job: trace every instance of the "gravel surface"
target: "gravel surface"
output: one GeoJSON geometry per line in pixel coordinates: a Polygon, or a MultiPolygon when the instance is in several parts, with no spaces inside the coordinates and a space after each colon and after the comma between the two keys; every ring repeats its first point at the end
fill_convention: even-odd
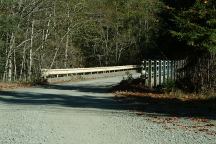
{"type": "MultiPolygon", "coordinates": [[[[158,115],[144,113],[141,115],[127,109],[127,106],[119,103],[114,100],[112,94],[107,92],[107,89],[120,81],[123,77],[114,77],[116,78],[111,78],[69,83],[58,85],[54,85],[43,87],[20,89],[0,92],[0,144],[170,144],[216,144],[216,135],[190,129],[180,128],[180,125],[198,125],[200,122],[193,122],[187,118],[178,118],[175,123],[158,122],[158,115]]],[[[215,120],[210,120],[211,125],[211,131],[216,131],[216,127],[212,124],[216,124],[215,120]]],[[[166,116],[160,116],[160,119],[166,119],[166,116]]]]}

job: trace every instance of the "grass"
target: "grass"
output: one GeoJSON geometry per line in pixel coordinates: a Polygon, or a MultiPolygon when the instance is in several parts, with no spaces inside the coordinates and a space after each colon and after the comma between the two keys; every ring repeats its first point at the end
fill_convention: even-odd
{"type": "Polygon", "coordinates": [[[9,89],[23,88],[27,87],[31,87],[33,84],[25,82],[0,82],[0,90],[9,89]]]}
{"type": "Polygon", "coordinates": [[[132,80],[124,80],[118,85],[114,87],[113,86],[113,91],[117,97],[120,96],[120,97],[124,96],[129,97],[149,97],[157,99],[177,99],[181,101],[186,101],[201,100],[205,100],[212,99],[216,98],[216,94],[214,91],[210,91],[201,93],[193,93],[185,92],[179,89],[175,88],[171,88],[171,86],[170,85],[166,86],[161,86],[154,88],[150,88],[144,85],[141,79],[134,79],[132,80]]]}

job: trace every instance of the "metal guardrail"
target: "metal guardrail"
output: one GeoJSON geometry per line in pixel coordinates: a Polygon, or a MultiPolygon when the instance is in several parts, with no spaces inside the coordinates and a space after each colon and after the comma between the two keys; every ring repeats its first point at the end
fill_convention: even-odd
{"type": "Polygon", "coordinates": [[[178,61],[171,60],[173,61],[167,60],[144,60],[143,63],[143,71],[144,69],[147,75],[147,79],[145,84],[150,87],[151,87],[163,84],[170,81],[171,80],[175,80],[181,77],[183,77],[184,73],[184,72],[179,73],[178,70],[184,67],[185,63],[185,60],[176,60],[178,61]]]}
{"type": "Polygon", "coordinates": [[[99,67],[85,68],[81,68],[65,69],[42,69],[42,77],[47,78],[54,77],[65,76],[82,75],[92,74],[105,73],[117,72],[122,71],[135,70],[139,68],[141,66],[133,65],[128,65],[126,66],[119,66],[103,67],[99,67]]]}

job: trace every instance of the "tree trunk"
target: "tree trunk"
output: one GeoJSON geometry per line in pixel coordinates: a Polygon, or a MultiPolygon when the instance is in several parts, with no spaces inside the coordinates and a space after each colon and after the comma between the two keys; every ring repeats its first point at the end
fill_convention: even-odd
{"type": "Polygon", "coordinates": [[[12,80],[12,69],[13,67],[12,60],[13,46],[14,48],[15,38],[14,33],[12,33],[10,45],[9,48],[8,57],[7,61],[8,59],[8,81],[11,82],[12,80]]]}
{"type": "MultiPolygon", "coordinates": [[[[25,43],[25,46],[24,44],[22,55],[23,53],[21,67],[20,71],[20,75],[19,79],[22,80],[22,78],[25,78],[26,81],[26,72],[23,71],[26,69],[26,49],[27,43],[25,43]]],[[[28,39],[28,34],[29,30],[27,28],[26,32],[25,39],[28,39]]]]}
{"type": "Polygon", "coordinates": [[[7,55],[5,66],[5,69],[3,77],[4,82],[5,81],[12,81],[12,52],[15,41],[15,37],[13,32],[11,35],[11,36],[9,44],[9,48],[7,51],[6,49],[7,55]]]}
{"type": "MultiPolygon", "coordinates": [[[[68,33],[66,39],[65,53],[64,67],[67,68],[68,66],[68,52],[69,44],[69,40],[70,36],[69,38],[70,26],[69,28],[70,23],[68,22],[68,30],[67,28],[68,33]]],[[[70,12],[69,5],[67,5],[68,11],[67,12],[67,16],[69,22],[70,15],[70,12]]]]}
{"type": "Polygon", "coordinates": [[[31,80],[32,76],[32,68],[33,60],[32,55],[33,47],[34,33],[34,26],[35,22],[33,19],[32,23],[31,34],[31,40],[29,54],[29,60],[28,75],[28,79],[31,80]]]}
{"type": "Polygon", "coordinates": [[[13,52],[13,72],[14,70],[13,76],[13,80],[16,81],[17,77],[17,71],[16,58],[16,49],[14,49],[13,52]]]}
{"type": "MultiPolygon", "coordinates": [[[[69,41],[69,35],[68,33],[66,40],[65,54],[65,56],[64,67],[67,68],[68,66],[68,55],[69,41]]],[[[70,28],[68,28],[68,31],[70,31],[70,28]]]]}

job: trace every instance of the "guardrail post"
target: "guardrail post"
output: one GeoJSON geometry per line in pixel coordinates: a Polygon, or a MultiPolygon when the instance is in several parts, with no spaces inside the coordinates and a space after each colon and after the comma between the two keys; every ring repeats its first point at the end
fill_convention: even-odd
{"type": "Polygon", "coordinates": [[[172,63],[173,67],[172,72],[173,76],[173,80],[176,80],[175,76],[176,68],[176,61],[172,61],[173,65],[172,63]]]}
{"type": "Polygon", "coordinates": [[[167,64],[167,82],[170,78],[170,61],[168,61],[167,64]]]}
{"type": "Polygon", "coordinates": [[[176,80],[176,61],[172,62],[174,63],[173,72],[173,79],[176,80]]]}
{"type": "Polygon", "coordinates": [[[167,61],[164,60],[163,63],[163,84],[166,80],[166,75],[167,71],[166,73],[167,67],[167,61]]]}
{"type": "Polygon", "coordinates": [[[157,86],[157,60],[154,60],[153,63],[154,77],[154,86],[157,86]]]}
{"type": "MultiPolygon", "coordinates": [[[[146,74],[148,74],[149,70],[149,61],[147,60],[145,60],[144,65],[145,70],[146,74]]],[[[147,86],[148,82],[148,80],[149,79],[145,80],[145,86],[147,86]]],[[[147,78],[149,78],[147,75],[146,76],[147,78]]]]}
{"type": "Polygon", "coordinates": [[[162,60],[160,60],[159,63],[159,85],[163,84],[162,83],[162,60]]]}
{"type": "Polygon", "coordinates": [[[152,85],[152,61],[150,60],[147,62],[149,63],[148,66],[148,71],[149,69],[148,74],[148,86],[151,87],[152,85]]]}
{"type": "Polygon", "coordinates": [[[163,76],[164,78],[164,60],[161,60],[161,83],[162,85],[164,81],[163,76]]]}

